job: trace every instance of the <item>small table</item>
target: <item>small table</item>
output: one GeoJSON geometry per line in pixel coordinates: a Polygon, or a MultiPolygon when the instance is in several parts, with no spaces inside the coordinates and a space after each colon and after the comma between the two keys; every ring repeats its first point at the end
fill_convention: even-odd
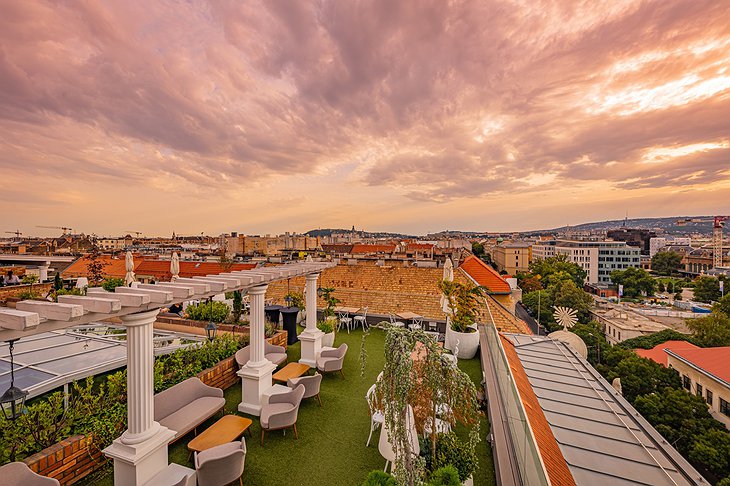
{"type": "Polygon", "coordinates": [[[278,328],[280,314],[280,310],[283,309],[283,306],[277,305],[268,305],[264,307],[264,311],[267,318],[278,328]]]}
{"type": "Polygon", "coordinates": [[[287,332],[287,345],[295,344],[298,340],[297,335],[297,325],[296,320],[300,309],[296,307],[283,307],[278,311],[282,314],[283,327],[287,332]]]}
{"type": "Polygon", "coordinates": [[[302,363],[293,362],[288,364],[281,369],[272,376],[273,380],[280,381],[285,383],[291,378],[296,378],[301,376],[310,370],[310,366],[302,363]]]}
{"type": "Polygon", "coordinates": [[[414,313],[409,311],[403,311],[401,312],[395,313],[396,316],[402,319],[406,320],[423,319],[423,316],[414,313]]]}
{"type": "Polygon", "coordinates": [[[226,415],[220,419],[188,443],[188,448],[190,452],[200,452],[222,444],[228,443],[241,437],[252,423],[252,420],[235,415],[226,415]]]}
{"type": "Polygon", "coordinates": [[[360,308],[341,306],[334,308],[335,312],[342,313],[349,313],[347,314],[357,313],[360,309],[360,308]]]}

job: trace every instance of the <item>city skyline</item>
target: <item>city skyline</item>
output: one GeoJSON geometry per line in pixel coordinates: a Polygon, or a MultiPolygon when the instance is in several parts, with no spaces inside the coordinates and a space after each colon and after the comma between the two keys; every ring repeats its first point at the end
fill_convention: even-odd
{"type": "Polygon", "coordinates": [[[449,229],[469,231],[522,231],[633,217],[730,213],[727,202],[730,191],[730,11],[719,1],[577,3],[514,2],[416,2],[308,3],[172,2],[57,5],[43,1],[7,3],[0,7],[0,169],[5,183],[0,198],[4,228],[49,236],[35,225],[68,226],[88,233],[111,234],[133,230],[152,235],[240,232],[260,234],[338,227],[421,234],[449,229]]]}

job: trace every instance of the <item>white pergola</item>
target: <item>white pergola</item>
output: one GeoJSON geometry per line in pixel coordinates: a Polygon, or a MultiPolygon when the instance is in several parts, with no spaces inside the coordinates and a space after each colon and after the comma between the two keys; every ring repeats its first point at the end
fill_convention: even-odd
{"type": "Polygon", "coordinates": [[[192,278],[179,278],[173,282],[162,282],[155,284],[137,284],[133,287],[117,287],[114,292],[107,292],[100,288],[89,288],[86,296],[59,296],[58,303],[39,301],[22,301],[17,303],[15,309],[0,308],[0,341],[9,341],[118,316],[127,330],[127,385],[128,429],[105,450],[104,454],[114,460],[115,485],[141,486],[155,478],[155,484],[165,484],[157,481],[165,476],[165,471],[183,467],[168,464],[168,443],[175,433],[154,421],[153,367],[154,363],[153,324],[160,309],[176,301],[208,298],[225,291],[244,290],[250,295],[251,359],[238,373],[242,380],[242,401],[239,405],[239,411],[259,416],[262,396],[272,388],[272,373],[276,366],[265,358],[264,299],[269,283],[299,276],[306,276],[306,328],[299,336],[302,348],[301,362],[313,366],[320,352],[323,333],[316,328],[317,282],[320,272],[336,264],[329,262],[308,262],[245,270],[192,278]]]}

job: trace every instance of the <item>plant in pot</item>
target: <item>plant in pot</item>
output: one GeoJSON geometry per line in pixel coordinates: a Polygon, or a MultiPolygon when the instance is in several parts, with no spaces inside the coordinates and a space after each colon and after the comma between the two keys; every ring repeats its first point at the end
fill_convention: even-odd
{"type": "Polygon", "coordinates": [[[335,315],[335,306],[342,301],[334,297],[335,288],[318,288],[318,295],[325,301],[326,305],[323,311],[324,320],[332,323],[332,326],[336,328],[337,323],[337,319],[335,315]]]}
{"type": "Polygon", "coordinates": [[[472,359],[476,354],[479,343],[479,337],[476,327],[476,322],[480,300],[486,293],[485,288],[480,286],[470,287],[458,282],[446,280],[441,280],[438,286],[446,299],[449,311],[447,319],[445,347],[450,350],[454,350],[458,339],[458,358],[472,359]]]}
{"type": "Polygon", "coordinates": [[[321,331],[325,333],[322,339],[322,346],[333,347],[335,336],[335,329],[336,327],[332,320],[321,320],[317,322],[317,328],[321,331]]]}
{"type": "Polygon", "coordinates": [[[427,457],[427,468],[434,473],[440,469],[450,466],[454,467],[458,474],[459,483],[472,484],[472,477],[478,465],[478,459],[475,452],[475,448],[476,444],[472,444],[468,441],[462,441],[454,431],[444,434],[438,434],[436,440],[436,450],[433,459],[427,457]]]}

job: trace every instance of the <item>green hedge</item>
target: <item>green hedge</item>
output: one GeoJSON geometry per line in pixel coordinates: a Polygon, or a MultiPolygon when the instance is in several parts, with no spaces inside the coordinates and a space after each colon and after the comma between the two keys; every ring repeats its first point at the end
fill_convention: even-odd
{"type": "MultiPolygon", "coordinates": [[[[70,386],[69,407],[64,411],[64,397],[62,392],[56,392],[28,403],[26,413],[12,422],[0,417],[0,464],[25,458],[73,435],[81,434],[93,437],[95,447],[101,449],[109,445],[126,427],[127,414],[126,399],[126,370],[122,370],[95,381],[92,376],[70,386]]],[[[154,364],[155,392],[161,391],[214,366],[219,362],[233,355],[239,349],[248,343],[248,335],[232,336],[224,333],[212,342],[206,342],[177,350],[170,354],[157,357],[154,364]]]]}
{"type": "Polygon", "coordinates": [[[665,329],[665,330],[652,334],[630,339],[623,341],[616,346],[626,349],[650,349],[669,340],[686,341],[699,346],[695,339],[690,335],[681,333],[672,329],[665,329]]]}
{"type": "Polygon", "coordinates": [[[218,323],[224,322],[227,318],[230,312],[228,305],[222,302],[211,301],[203,303],[190,305],[184,310],[189,319],[201,321],[212,321],[218,323]]]}

